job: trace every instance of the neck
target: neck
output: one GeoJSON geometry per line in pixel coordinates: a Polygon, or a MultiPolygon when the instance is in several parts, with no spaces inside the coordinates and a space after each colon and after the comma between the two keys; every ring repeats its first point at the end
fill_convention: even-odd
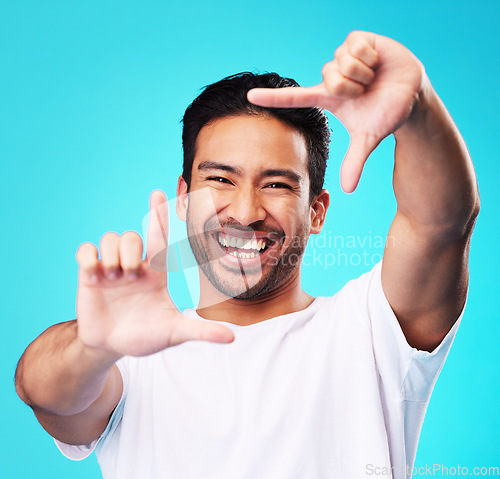
{"type": "Polygon", "coordinates": [[[300,282],[300,269],[294,277],[271,292],[249,299],[237,299],[228,297],[217,291],[200,270],[200,299],[197,311],[200,316],[206,319],[222,321],[244,326],[254,324],[278,316],[291,313],[305,309],[311,304],[314,298],[302,290],[300,282]]]}

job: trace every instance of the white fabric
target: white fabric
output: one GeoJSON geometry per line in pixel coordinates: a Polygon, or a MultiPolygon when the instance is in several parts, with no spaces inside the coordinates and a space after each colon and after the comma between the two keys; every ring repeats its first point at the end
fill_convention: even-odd
{"type": "MultiPolygon", "coordinates": [[[[225,345],[191,341],[145,358],[123,358],[119,364],[125,384],[123,397],[105,432],[98,442],[88,446],[59,445],[63,453],[73,459],[83,459],[95,449],[105,479],[201,479],[298,479],[392,477],[398,479],[410,477],[423,418],[433,387],[453,340],[459,320],[433,353],[419,351],[409,346],[383,293],[379,264],[370,272],[350,282],[332,298],[318,297],[306,310],[273,318],[250,326],[223,323],[235,332],[235,342],[225,345]]],[[[189,315],[206,322],[192,310],[189,315]]]]}

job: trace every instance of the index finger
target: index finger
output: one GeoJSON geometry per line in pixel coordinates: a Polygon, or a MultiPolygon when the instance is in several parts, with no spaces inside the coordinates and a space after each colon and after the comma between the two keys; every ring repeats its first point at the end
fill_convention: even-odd
{"type": "Polygon", "coordinates": [[[324,88],[322,83],[311,87],[289,87],[273,89],[274,88],[257,88],[249,90],[247,94],[247,99],[252,103],[256,105],[265,107],[288,108],[322,107],[321,102],[324,95],[324,88]]]}
{"type": "Polygon", "coordinates": [[[166,194],[160,190],[156,190],[151,193],[150,200],[150,207],[148,228],[146,250],[146,258],[154,270],[166,271],[166,258],[168,242],[168,208],[166,194]]]}

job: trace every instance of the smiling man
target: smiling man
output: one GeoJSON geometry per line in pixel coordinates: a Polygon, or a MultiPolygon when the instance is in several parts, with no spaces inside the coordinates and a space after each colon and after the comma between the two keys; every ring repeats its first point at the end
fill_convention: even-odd
{"type": "Polygon", "coordinates": [[[422,422],[432,389],[453,341],[467,294],[469,242],[479,205],[475,173],[464,142],[417,59],[405,47],[388,38],[365,32],[352,32],[323,69],[323,83],[306,89],[275,74],[239,74],[207,87],[185,112],[183,133],[184,169],[178,184],[177,215],[186,221],[189,240],[200,269],[200,301],[197,309],[179,313],[168,294],[166,273],[156,266],[165,255],[168,220],[164,193],[153,191],[145,261],[141,237],[133,232],[104,234],[99,248],[86,242],[76,254],[80,266],[76,320],[50,327],[26,349],[15,376],[18,393],[33,409],[42,426],[56,439],[59,449],[71,459],[83,459],[95,449],[105,478],[316,478],[410,477],[422,422]],[[341,170],[342,188],[353,192],[369,154],[389,133],[396,137],[394,186],[398,207],[382,263],[331,297],[314,298],[301,289],[300,261],[310,234],[320,233],[329,204],[329,193],[322,188],[330,139],[324,108],[344,122],[352,141],[341,170]]]}
{"type": "MultiPolygon", "coordinates": [[[[219,105],[224,101],[224,84],[239,85],[239,108],[231,107],[231,115],[213,120],[201,128],[196,140],[197,150],[192,162],[188,160],[178,186],[178,214],[187,221],[188,238],[197,261],[203,273],[199,278],[202,284],[199,310],[203,309],[208,318],[234,322],[233,312],[228,307],[228,298],[246,300],[244,310],[237,313],[239,324],[249,324],[267,319],[275,315],[250,306],[280,296],[280,313],[286,313],[305,308],[313,299],[300,288],[300,262],[309,234],[320,232],[328,203],[328,193],[320,189],[312,192],[308,171],[308,151],[304,134],[275,116],[299,118],[304,122],[310,117],[317,123],[311,126],[315,135],[322,131],[324,144],[329,136],[326,119],[323,113],[316,109],[267,112],[260,108],[252,106],[253,114],[243,113],[250,108],[245,95],[251,85],[282,85],[291,83],[271,74],[259,76],[244,74],[223,81],[205,90],[200,99],[209,103],[211,95],[220,96],[219,105]],[[190,201],[189,193],[208,187],[213,202],[204,209],[190,201]],[[214,305],[205,310],[204,304],[214,305]]],[[[185,122],[189,123],[192,116],[198,117],[201,100],[186,112],[185,122]]],[[[318,174],[325,170],[327,149],[324,148],[323,167],[318,174]]],[[[227,116],[227,107],[219,107],[227,116]]]]}

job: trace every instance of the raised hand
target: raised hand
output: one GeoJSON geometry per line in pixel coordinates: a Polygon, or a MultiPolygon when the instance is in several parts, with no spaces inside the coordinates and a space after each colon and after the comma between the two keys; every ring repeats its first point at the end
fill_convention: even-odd
{"type": "Polygon", "coordinates": [[[168,232],[168,213],[165,195],[160,191],[154,191],[150,199],[150,213],[146,259],[143,261],[143,245],[141,237],[136,232],[128,232],[121,236],[110,232],[102,236],[99,259],[97,247],[90,243],[82,243],[76,255],[80,267],[77,301],[78,334],[81,341],[88,347],[107,352],[118,358],[124,355],[141,356],[148,355],[189,340],[202,340],[225,343],[233,341],[233,333],[224,326],[185,317],[178,311],[167,290],[167,274],[156,268],[152,267],[149,260],[165,256],[168,232]]]}
{"type": "Polygon", "coordinates": [[[350,135],[350,145],[341,168],[341,184],[344,192],[353,192],[357,186],[365,163],[370,154],[382,140],[404,123],[412,111],[426,80],[425,72],[422,64],[407,48],[392,39],[371,33],[358,31],[350,33],[344,43],[336,50],[334,60],[325,64],[322,71],[323,81],[317,86],[276,89],[254,89],[249,91],[248,96],[249,101],[260,106],[275,107],[319,107],[329,110],[344,124],[350,135]]]}

